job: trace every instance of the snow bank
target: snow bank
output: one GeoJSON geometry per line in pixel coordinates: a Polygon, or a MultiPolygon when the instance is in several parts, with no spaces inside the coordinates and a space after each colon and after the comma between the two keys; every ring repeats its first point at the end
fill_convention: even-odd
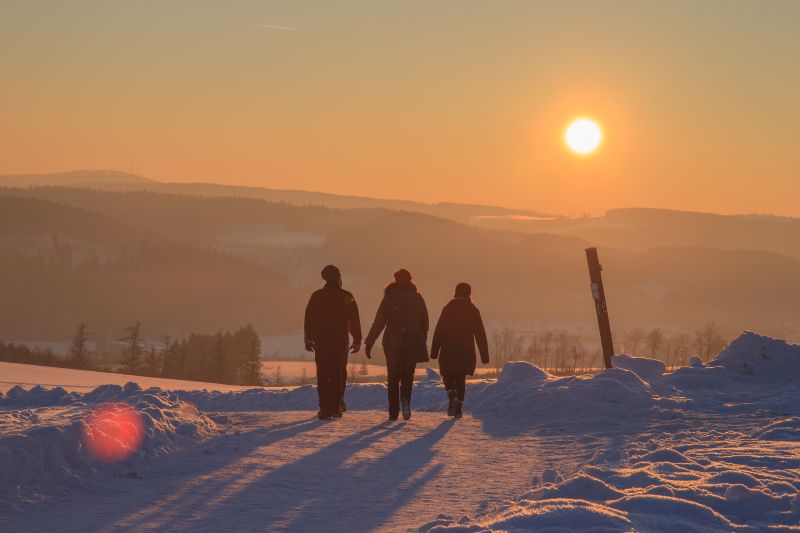
{"type": "Polygon", "coordinates": [[[617,355],[612,357],[612,366],[615,368],[625,369],[633,372],[643,379],[648,380],[662,376],[666,371],[666,366],[664,362],[654,359],[640,357],[636,357],[624,355],[617,355]]]}
{"type": "Polygon", "coordinates": [[[800,379],[800,346],[789,344],[783,340],[775,339],[746,331],[733,341],[719,354],[717,358],[710,362],[708,366],[721,366],[730,372],[753,376],[765,377],[773,379],[795,381],[800,379]]]}
{"type": "Polygon", "coordinates": [[[214,430],[214,422],[191,406],[162,391],[152,389],[144,391],[135,384],[130,383],[123,387],[116,385],[102,386],[87,394],[67,393],[62,389],[47,389],[35,387],[28,391],[20,388],[12,389],[0,402],[0,420],[4,421],[0,426],[0,498],[16,494],[21,488],[29,487],[36,491],[60,481],[82,478],[100,471],[122,470],[135,472],[138,461],[175,450],[183,441],[200,438],[214,430]],[[87,438],[98,436],[99,429],[90,422],[92,416],[101,406],[124,405],[141,423],[141,445],[127,451],[125,461],[113,468],[88,452],[87,438]],[[37,406],[36,410],[16,409],[20,406],[37,406]]]}
{"type": "MultiPolygon", "coordinates": [[[[505,365],[497,381],[468,382],[465,406],[466,411],[482,418],[518,413],[541,420],[574,416],[580,417],[614,409],[617,415],[632,414],[645,412],[657,403],[650,386],[632,372],[620,369],[609,369],[590,376],[556,378],[527,362],[513,362],[505,365]]],[[[317,410],[317,390],[310,386],[281,389],[256,389],[235,393],[196,391],[179,391],[175,393],[177,398],[207,411],[258,411],[317,410]]],[[[412,408],[422,411],[436,411],[446,409],[447,398],[438,373],[428,368],[426,377],[415,384],[412,399],[412,408]]],[[[385,410],[387,402],[386,386],[382,384],[359,384],[347,386],[345,398],[349,410],[385,410]]]]}

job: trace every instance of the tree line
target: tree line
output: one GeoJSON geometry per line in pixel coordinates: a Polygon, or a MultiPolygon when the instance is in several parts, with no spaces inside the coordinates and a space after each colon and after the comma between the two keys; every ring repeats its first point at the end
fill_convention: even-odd
{"type": "Polygon", "coordinates": [[[175,339],[165,335],[159,343],[148,343],[143,337],[141,324],[137,322],[125,328],[123,337],[119,339],[122,347],[118,363],[109,369],[101,366],[92,347],[92,334],[87,323],[82,323],[77,326],[68,355],[65,359],[56,358],[50,351],[38,352],[21,345],[9,345],[0,343],[0,360],[88,370],[113,370],[127,374],[211,382],[237,385],[260,386],[264,384],[261,375],[261,344],[259,336],[250,324],[233,332],[223,331],[212,334],[192,334],[185,338],[175,339]]]}
{"type": "MultiPolygon", "coordinates": [[[[522,360],[530,362],[541,368],[558,375],[584,373],[603,367],[602,354],[598,346],[590,348],[579,335],[571,331],[550,329],[521,333],[509,328],[494,330],[490,338],[491,364],[498,373],[507,361],[522,360]]],[[[708,322],[693,331],[667,331],[657,327],[647,330],[635,328],[615,333],[614,339],[617,352],[634,356],[655,358],[662,361],[670,368],[687,365],[691,356],[698,356],[704,363],[716,356],[730,341],[715,323],[708,322]]]]}

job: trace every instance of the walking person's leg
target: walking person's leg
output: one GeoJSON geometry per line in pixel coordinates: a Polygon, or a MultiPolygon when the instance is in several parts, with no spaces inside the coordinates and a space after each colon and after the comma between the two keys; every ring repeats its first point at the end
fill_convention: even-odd
{"type": "Polygon", "coordinates": [[[388,403],[389,417],[393,420],[397,420],[400,409],[400,381],[401,371],[399,350],[389,347],[385,348],[387,367],[387,381],[388,403]]]}
{"type": "Polygon", "coordinates": [[[457,380],[454,374],[450,373],[443,373],[442,378],[448,398],[448,403],[447,416],[455,416],[457,405],[458,396],[457,387],[457,380]]]}
{"type": "Polygon", "coordinates": [[[331,375],[330,368],[330,354],[319,351],[315,353],[315,360],[317,372],[317,389],[320,409],[318,415],[320,419],[326,419],[331,417],[330,405],[331,375]]]}
{"type": "Polygon", "coordinates": [[[340,389],[341,393],[340,394],[339,409],[343,414],[346,410],[346,404],[344,399],[347,382],[348,373],[347,369],[348,363],[348,353],[346,350],[341,362],[340,389]]]}
{"type": "Polygon", "coordinates": [[[330,386],[328,403],[331,416],[336,417],[342,417],[341,404],[343,391],[341,367],[341,354],[331,354],[337,356],[331,358],[330,379],[330,386]]]}
{"type": "Polygon", "coordinates": [[[466,375],[462,373],[454,377],[456,394],[457,403],[454,415],[457,419],[462,417],[462,409],[465,396],[465,387],[466,375]]]}
{"type": "Polygon", "coordinates": [[[413,388],[413,381],[416,364],[416,362],[404,356],[400,358],[401,360],[400,383],[400,399],[402,407],[404,420],[408,420],[411,416],[411,396],[413,388]]]}

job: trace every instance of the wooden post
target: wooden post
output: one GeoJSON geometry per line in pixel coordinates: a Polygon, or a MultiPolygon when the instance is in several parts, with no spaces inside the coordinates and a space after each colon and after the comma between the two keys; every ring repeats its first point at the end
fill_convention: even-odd
{"type": "Polygon", "coordinates": [[[595,302],[596,311],[603,353],[604,363],[606,368],[612,368],[611,358],[615,353],[613,343],[607,306],[605,296],[601,273],[602,267],[599,262],[598,254],[596,248],[593,247],[585,249],[586,253],[590,277],[592,296],[595,302]]]}

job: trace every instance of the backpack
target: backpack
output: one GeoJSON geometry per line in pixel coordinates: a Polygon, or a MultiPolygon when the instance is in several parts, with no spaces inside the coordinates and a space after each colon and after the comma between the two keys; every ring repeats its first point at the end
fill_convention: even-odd
{"type": "Polygon", "coordinates": [[[402,343],[409,357],[416,362],[428,362],[429,358],[426,342],[420,327],[420,318],[422,301],[417,292],[412,293],[402,293],[394,295],[389,308],[388,319],[391,324],[398,329],[403,339],[402,343]]]}

